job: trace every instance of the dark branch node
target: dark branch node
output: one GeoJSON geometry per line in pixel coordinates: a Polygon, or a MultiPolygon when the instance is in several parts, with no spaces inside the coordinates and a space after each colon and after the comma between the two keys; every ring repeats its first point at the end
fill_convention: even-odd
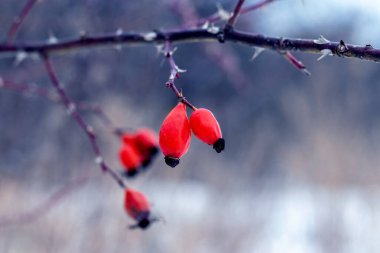
{"type": "Polygon", "coordinates": [[[339,56],[343,56],[346,51],[348,51],[348,48],[343,40],[341,40],[339,44],[336,48],[336,54],[339,56]]]}
{"type": "Polygon", "coordinates": [[[216,34],[216,35],[218,42],[223,43],[225,43],[225,32],[223,31],[221,31],[216,34]]]}

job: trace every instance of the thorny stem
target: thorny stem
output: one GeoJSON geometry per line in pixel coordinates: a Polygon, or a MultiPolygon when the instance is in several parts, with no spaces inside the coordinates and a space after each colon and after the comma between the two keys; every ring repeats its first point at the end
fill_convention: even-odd
{"type": "Polygon", "coordinates": [[[234,25],[240,13],[242,7],[245,1],[246,0],[238,0],[238,1],[233,12],[226,25],[226,28],[233,28],[234,25]]]}
{"type": "Polygon", "coordinates": [[[318,43],[316,39],[299,39],[280,37],[275,37],[265,36],[261,34],[249,33],[233,30],[227,30],[223,31],[221,28],[215,27],[212,29],[185,29],[180,31],[158,32],[145,33],[130,33],[114,34],[81,37],[76,39],[61,41],[53,44],[45,42],[41,43],[4,44],[0,44],[0,53],[16,53],[20,52],[33,53],[52,53],[93,47],[98,46],[135,45],[142,44],[161,44],[171,40],[172,43],[207,42],[219,42],[221,32],[223,36],[224,41],[237,43],[278,51],[298,51],[308,53],[324,54],[322,50],[330,50],[332,55],[353,58],[378,62],[380,61],[380,49],[376,49],[369,45],[361,46],[357,45],[347,44],[342,41],[336,42],[327,41],[318,43]]]}
{"type": "Polygon", "coordinates": [[[93,129],[84,119],[79,113],[76,109],[75,104],[67,95],[64,90],[59,81],[56,73],[50,60],[49,56],[45,52],[42,56],[46,70],[53,85],[60,97],[62,102],[66,108],[68,112],[73,119],[75,119],[78,124],[84,131],[88,137],[90,141],[91,145],[96,156],[96,161],[99,165],[102,171],[109,174],[118,184],[123,189],[127,188],[121,177],[106,164],[102,156],[97,140],[96,136],[93,129]]]}
{"type": "Polygon", "coordinates": [[[173,49],[170,41],[168,39],[165,43],[164,51],[163,52],[170,65],[171,70],[170,71],[170,75],[168,80],[166,84],[168,88],[170,88],[181,102],[190,108],[194,111],[196,110],[196,107],[189,102],[177,88],[175,85],[175,79],[179,79],[179,73],[181,72],[185,72],[185,70],[181,70],[176,64],[173,57],[174,50],[173,49]]]}
{"type": "Polygon", "coordinates": [[[34,6],[39,0],[27,0],[27,1],[23,7],[19,15],[15,17],[13,22],[8,32],[7,38],[7,42],[10,43],[13,41],[23,22],[34,6]]]}

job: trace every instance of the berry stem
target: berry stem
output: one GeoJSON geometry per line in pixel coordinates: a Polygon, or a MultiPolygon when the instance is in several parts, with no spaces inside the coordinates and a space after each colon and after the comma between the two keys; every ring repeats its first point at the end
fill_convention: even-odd
{"type": "Polygon", "coordinates": [[[171,42],[168,39],[165,43],[165,46],[163,52],[165,56],[169,63],[171,69],[170,71],[170,75],[168,81],[166,82],[166,86],[172,90],[179,100],[181,102],[190,108],[191,108],[194,112],[197,108],[193,105],[184,97],[182,92],[179,91],[175,84],[175,79],[179,79],[179,73],[186,72],[186,71],[179,68],[175,61],[173,57],[174,50],[173,50],[171,42]]]}

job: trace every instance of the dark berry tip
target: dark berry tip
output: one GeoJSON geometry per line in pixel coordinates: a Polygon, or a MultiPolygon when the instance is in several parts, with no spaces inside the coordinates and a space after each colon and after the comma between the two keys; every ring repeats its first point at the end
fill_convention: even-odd
{"type": "Polygon", "coordinates": [[[145,159],[142,163],[142,167],[143,169],[147,169],[147,167],[151,164],[152,160],[149,158],[147,159],[145,159]]]}
{"type": "Polygon", "coordinates": [[[217,151],[215,152],[219,153],[225,149],[225,140],[223,138],[219,138],[213,145],[213,148],[217,151]]]}
{"type": "Polygon", "coordinates": [[[132,178],[136,176],[138,174],[138,170],[137,169],[134,169],[130,170],[123,172],[123,175],[128,178],[132,178]]]}
{"type": "Polygon", "coordinates": [[[154,147],[150,148],[150,155],[153,157],[158,154],[159,149],[157,148],[159,147],[154,147]]]}
{"type": "Polygon", "coordinates": [[[148,218],[143,218],[145,219],[140,220],[137,225],[142,229],[144,229],[148,228],[151,222],[150,221],[148,218]]]}
{"type": "Polygon", "coordinates": [[[180,160],[181,159],[171,157],[165,156],[165,163],[169,166],[173,168],[177,166],[179,164],[180,160]]]}

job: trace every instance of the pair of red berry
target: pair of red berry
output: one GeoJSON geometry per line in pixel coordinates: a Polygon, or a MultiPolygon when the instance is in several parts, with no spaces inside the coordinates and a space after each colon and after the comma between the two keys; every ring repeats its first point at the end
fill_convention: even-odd
{"type": "Polygon", "coordinates": [[[120,160],[123,165],[125,169],[124,174],[127,177],[132,177],[136,175],[140,170],[149,166],[152,160],[158,152],[158,144],[157,137],[155,133],[149,129],[145,128],[142,128],[137,131],[133,133],[124,133],[122,136],[122,145],[120,149],[119,154],[120,160]]]}
{"type": "Polygon", "coordinates": [[[167,165],[174,167],[179,164],[180,159],[189,149],[191,137],[191,130],[195,136],[207,144],[212,145],[216,152],[220,153],[225,148],[225,142],[222,136],[221,130],[218,122],[211,111],[203,108],[195,109],[192,113],[189,119],[188,119],[186,111],[186,105],[180,101],[169,113],[164,120],[159,133],[159,143],[162,151],[165,156],[165,161],[167,165]]]}

